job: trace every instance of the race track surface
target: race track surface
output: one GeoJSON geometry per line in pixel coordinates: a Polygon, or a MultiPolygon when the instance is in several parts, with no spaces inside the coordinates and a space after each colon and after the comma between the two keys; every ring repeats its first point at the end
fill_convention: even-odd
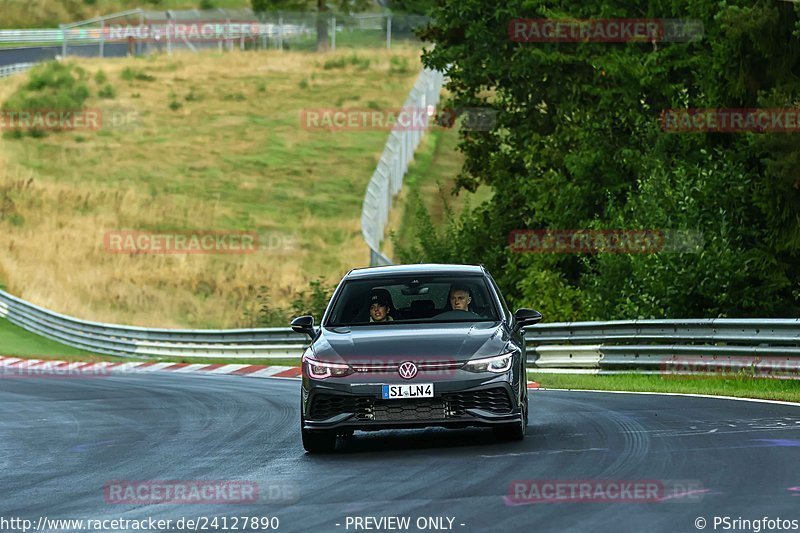
{"type": "MultiPolygon", "coordinates": [[[[702,516],[711,532],[713,517],[800,519],[800,406],[687,397],[530,390],[531,420],[528,439],[515,443],[498,443],[490,430],[423,430],[407,432],[358,433],[354,439],[340,440],[337,454],[308,456],[301,447],[299,431],[299,381],[156,373],[147,375],[116,375],[99,378],[0,378],[0,517],[93,519],[261,516],[278,516],[281,531],[356,531],[354,517],[410,517],[409,531],[418,531],[417,518],[449,517],[454,531],[696,531],[695,520],[702,516]],[[126,504],[108,502],[103,488],[112,480],[242,480],[258,483],[260,503],[126,504]],[[671,488],[654,501],[629,503],[580,501],[547,503],[508,499],[513,481],[654,480],[671,488]],[[687,496],[680,487],[693,488],[687,496]]],[[[240,525],[238,531],[259,531],[240,525]]]]}

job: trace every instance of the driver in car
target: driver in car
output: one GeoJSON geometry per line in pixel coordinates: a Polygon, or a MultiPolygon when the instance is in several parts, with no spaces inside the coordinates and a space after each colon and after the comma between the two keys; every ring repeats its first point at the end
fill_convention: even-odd
{"type": "Polygon", "coordinates": [[[393,319],[390,315],[391,307],[392,307],[390,294],[384,289],[374,289],[370,297],[370,307],[369,311],[370,315],[370,322],[382,322],[393,321],[393,319]]]}
{"type": "Polygon", "coordinates": [[[469,305],[472,300],[469,289],[463,286],[455,285],[450,289],[449,299],[452,310],[469,311],[469,305]]]}

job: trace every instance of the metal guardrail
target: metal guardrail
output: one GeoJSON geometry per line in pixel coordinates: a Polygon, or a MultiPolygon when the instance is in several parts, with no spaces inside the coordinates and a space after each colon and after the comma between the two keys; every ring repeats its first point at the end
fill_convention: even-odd
{"type": "Polygon", "coordinates": [[[528,365],[537,368],[578,368],[605,371],[633,370],[672,373],[705,373],[713,371],[728,374],[741,370],[758,374],[800,378],[800,319],[675,319],[671,320],[645,320],[543,324],[526,329],[526,338],[529,346],[528,365]]]}
{"type": "Polygon", "coordinates": [[[0,317],[29,331],[67,345],[101,354],[138,357],[217,357],[241,359],[261,359],[299,357],[307,343],[307,337],[294,333],[288,328],[273,328],[218,330],[190,330],[145,328],[86,321],[51,311],[0,291],[0,317]]]}
{"type": "MultiPolygon", "coordinates": [[[[682,320],[645,320],[540,324],[526,329],[528,367],[535,369],[593,369],[600,372],[626,370],[690,373],[722,369],[728,373],[740,369],[781,377],[800,377],[800,319],[686,319],[682,320]]],[[[49,311],[0,290],[0,316],[29,331],[71,346],[103,354],[150,358],[171,357],[194,357],[244,359],[293,358],[300,356],[308,342],[307,337],[293,332],[288,328],[203,330],[145,328],[86,321],[49,311]]]]}
{"type": "MultiPolygon", "coordinates": [[[[375,171],[368,185],[362,208],[361,226],[364,239],[370,249],[370,264],[374,266],[391,264],[391,260],[380,252],[385,229],[394,198],[402,188],[403,179],[425,132],[422,128],[403,128],[398,122],[389,137],[375,171]]],[[[423,110],[429,109],[433,111],[439,102],[444,76],[441,72],[428,69],[423,69],[404,104],[404,109],[423,110]]]]}
{"type": "Polygon", "coordinates": [[[18,63],[13,65],[0,66],[0,78],[8,77],[14,74],[26,71],[31,68],[36,64],[34,63],[18,63]]]}

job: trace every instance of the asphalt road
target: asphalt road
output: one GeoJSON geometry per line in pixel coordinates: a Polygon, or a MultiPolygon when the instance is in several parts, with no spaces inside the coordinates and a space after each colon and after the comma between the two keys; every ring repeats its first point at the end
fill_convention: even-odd
{"type": "MultiPolygon", "coordinates": [[[[795,406],[687,397],[531,390],[531,422],[528,439],[517,443],[498,443],[488,430],[430,430],[358,434],[354,440],[341,441],[335,455],[309,456],[301,448],[298,424],[298,381],[218,376],[151,374],[75,379],[12,378],[0,380],[0,518],[153,519],[228,517],[230,527],[234,516],[271,516],[280,519],[279,531],[355,531],[356,517],[410,517],[409,531],[418,531],[417,520],[424,517],[448,517],[455,531],[696,531],[695,519],[707,519],[706,531],[714,531],[713,517],[800,520],[800,408],[795,406]],[[260,503],[110,503],[104,489],[113,480],[241,480],[258,483],[260,503]],[[671,488],[655,501],[628,503],[569,502],[517,504],[506,497],[514,480],[560,480],[652,480],[671,488]],[[695,491],[686,496],[679,487],[691,485],[695,491]],[[673,485],[676,479],[694,484],[673,485]]],[[[238,531],[259,531],[239,524],[238,531]]]]}

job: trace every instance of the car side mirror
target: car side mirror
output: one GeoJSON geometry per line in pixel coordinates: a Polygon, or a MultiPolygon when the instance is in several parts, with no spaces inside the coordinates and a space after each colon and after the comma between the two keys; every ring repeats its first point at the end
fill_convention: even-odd
{"type": "Polygon", "coordinates": [[[313,339],[316,333],[314,326],[314,318],[310,314],[305,316],[301,316],[296,318],[291,321],[291,327],[293,331],[297,333],[306,334],[313,339]]]}
{"type": "Polygon", "coordinates": [[[538,323],[542,318],[542,314],[536,310],[525,308],[520,308],[514,313],[515,323],[515,329],[520,329],[538,323]]]}

